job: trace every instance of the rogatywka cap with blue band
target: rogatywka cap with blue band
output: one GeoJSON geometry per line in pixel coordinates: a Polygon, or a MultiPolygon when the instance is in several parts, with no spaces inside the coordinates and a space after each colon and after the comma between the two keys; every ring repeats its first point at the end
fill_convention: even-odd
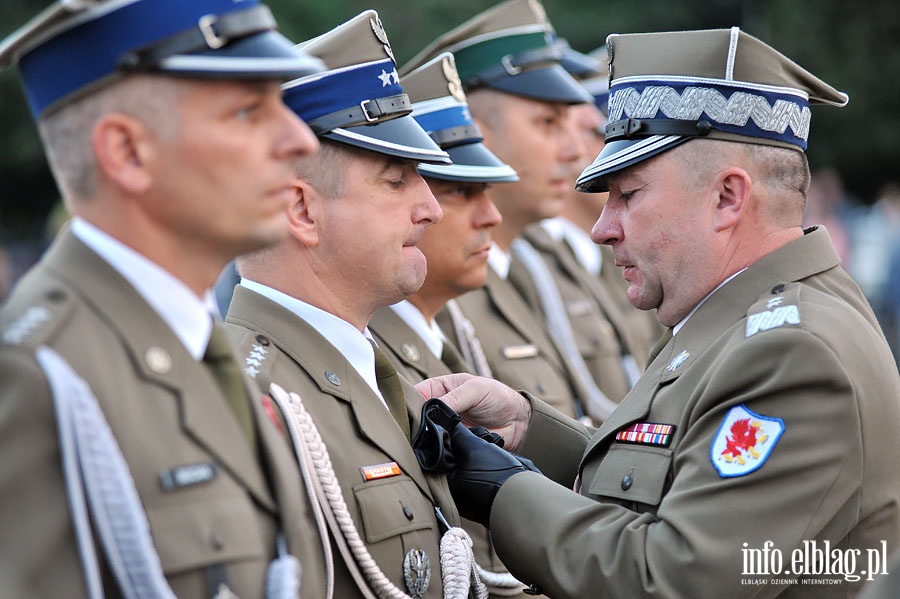
{"type": "Polygon", "coordinates": [[[376,11],[369,10],[324,34],[298,45],[298,49],[322,60],[329,70],[287,82],[283,86],[285,103],[320,137],[366,150],[419,162],[450,163],[450,158],[411,117],[412,106],[402,87],[389,41],[376,11]]]}
{"type": "Polygon", "coordinates": [[[657,155],[691,139],[701,137],[806,150],[810,128],[811,104],[846,105],[848,96],[823,82],[765,43],[734,27],[730,29],[618,35],[610,35],[607,41],[610,79],[609,113],[606,131],[606,146],[575,183],[578,191],[608,191],[606,176],[657,155]]]}
{"type": "Polygon", "coordinates": [[[62,0],[50,6],[0,43],[0,67],[18,63],[29,106],[35,118],[123,75],[141,72],[200,78],[285,80],[323,70],[323,63],[297,51],[292,43],[276,31],[276,22],[268,7],[255,0],[156,0],[62,0]]]}

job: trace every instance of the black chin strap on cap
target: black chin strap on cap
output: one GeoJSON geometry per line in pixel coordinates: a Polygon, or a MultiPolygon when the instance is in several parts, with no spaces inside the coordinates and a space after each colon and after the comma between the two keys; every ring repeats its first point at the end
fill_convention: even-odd
{"type": "Polygon", "coordinates": [[[562,50],[556,46],[548,46],[506,55],[501,58],[501,62],[470,77],[465,82],[467,87],[476,87],[480,85],[487,85],[504,78],[518,75],[532,65],[542,63],[559,62],[562,57],[562,50]]]}
{"type": "Polygon", "coordinates": [[[469,125],[463,125],[435,131],[429,132],[429,135],[435,143],[445,150],[462,144],[480,142],[483,138],[480,128],[474,124],[469,125]]]}
{"type": "Polygon", "coordinates": [[[318,135],[330,132],[337,128],[343,128],[377,123],[411,114],[413,109],[407,93],[386,97],[366,100],[357,105],[327,114],[308,122],[309,127],[318,135]]]}
{"type": "Polygon", "coordinates": [[[651,120],[632,118],[627,118],[608,123],[606,127],[605,142],[609,143],[613,141],[638,139],[657,135],[668,136],[699,137],[708,135],[714,128],[711,122],[705,119],[693,121],[676,119],[655,119],[651,120]]]}
{"type": "Polygon", "coordinates": [[[175,55],[188,54],[205,50],[214,50],[222,47],[235,40],[259,33],[276,29],[277,23],[269,8],[263,5],[258,6],[221,15],[204,15],[198,20],[197,27],[177,34],[143,49],[126,53],[119,58],[119,69],[136,71],[152,69],[165,59],[175,55]]]}

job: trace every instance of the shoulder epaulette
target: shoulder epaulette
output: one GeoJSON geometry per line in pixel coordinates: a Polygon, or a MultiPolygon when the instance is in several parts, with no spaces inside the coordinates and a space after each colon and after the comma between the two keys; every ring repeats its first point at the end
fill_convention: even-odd
{"type": "Polygon", "coordinates": [[[52,289],[32,303],[26,306],[11,308],[0,313],[0,344],[6,345],[36,347],[46,344],[50,341],[74,309],[75,303],[71,295],[62,289],[52,289]]]}
{"type": "Polygon", "coordinates": [[[256,383],[263,392],[267,392],[271,381],[272,355],[272,341],[265,335],[250,331],[242,334],[239,339],[234,339],[236,348],[236,358],[240,366],[246,375],[256,383]]]}
{"type": "Polygon", "coordinates": [[[748,309],[746,322],[745,337],[749,338],[759,333],[773,329],[788,326],[797,326],[801,325],[800,302],[800,293],[801,285],[797,283],[778,283],[768,291],[762,294],[754,304],[748,309]]]}

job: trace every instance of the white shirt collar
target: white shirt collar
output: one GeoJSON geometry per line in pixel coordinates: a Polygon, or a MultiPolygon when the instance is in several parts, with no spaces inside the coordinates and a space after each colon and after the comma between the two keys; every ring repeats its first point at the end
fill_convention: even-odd
{"type": "Polygon", "coordinates": [[[444,340],[444,336],[441,330],[435,321],[428,323],[424,316],[417,307],[407,300],[404,300],[389,307],[409,326],[418,334],[431,352],[439,359],[442,353],[444,340]]]}
{"type": "Polygon", "coordinates": [[[509,273],[511,260],[510,255],[499,247],[495,242],[489,249],[488,263],[495,272],[499,276],[503,279],[507,278],[509,273]]]}
{"type": "Polygon", "coordinates": [[[566,241],[571,248],[577,260],[593,275],[599,275],[602,265],[602,255],[600,246],[593,241],[588,233],[564,217],[555,217],[541,222],[541,226],[557,241],[566,241]]]}
{"type": "Polygon", "coordinates": [[[240,285],[265,297],[287,309],[306,322],[336,348],[359,374],[378,397],[382,397],[377,385],[371,334],[368,330],[361,332],[348,322],[326,311],[270,287],[242,277],[240,285]]]}
{"type": "Polygon", "coordinates": [[[692,315],[710,298],[713,294],[746,269],[746,268],[735,273],[722,282],[698,303],[680,322],[676,324],[672,332],[674,337],[680,329],[684,326],[692,315]]]}
{"type": "Polygon", "coordinates": [[[219,316],[212,293],[208,290],[201,300],[181,281],[152,261],[85,220],[75,217],[72,223],[70,232],[112,266],[121,276],[127,280],[168,325],[193,357],[198,360],[204,355],[212,329],[213,315],[219,316]]]}

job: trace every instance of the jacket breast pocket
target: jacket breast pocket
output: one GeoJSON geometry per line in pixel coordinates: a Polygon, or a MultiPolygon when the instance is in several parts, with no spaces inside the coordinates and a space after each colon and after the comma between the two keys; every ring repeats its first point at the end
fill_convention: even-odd
{"type": "Polygon", "coordinates": [[[175,574],[219,563],[254,561],[265,565],[269,549],[264,542],[263,527],[272,528],[268,531],[274,541],[274,522],[262,521],[246,497],[232,497],[208,498],[201,502],[185,503],[172,502],[148,510],[147,514],[163,568],[167,574],[175,574]]]}
{"type": "Polygon", "coordinates": [[[671,449],[638,445],[613,443],[598,467],[588,488],[591,494],[651,505],[658,505],[665,489],[673,453],[671,449]]]}
{"type": "Polygon", "coordinates": [[[414,531],[429,529],[433,527],[433,507],[413,481],[407,478],[395,478],[361,484],[353,487],[367,543],[377,543],[386,539],[414,531]]]}

